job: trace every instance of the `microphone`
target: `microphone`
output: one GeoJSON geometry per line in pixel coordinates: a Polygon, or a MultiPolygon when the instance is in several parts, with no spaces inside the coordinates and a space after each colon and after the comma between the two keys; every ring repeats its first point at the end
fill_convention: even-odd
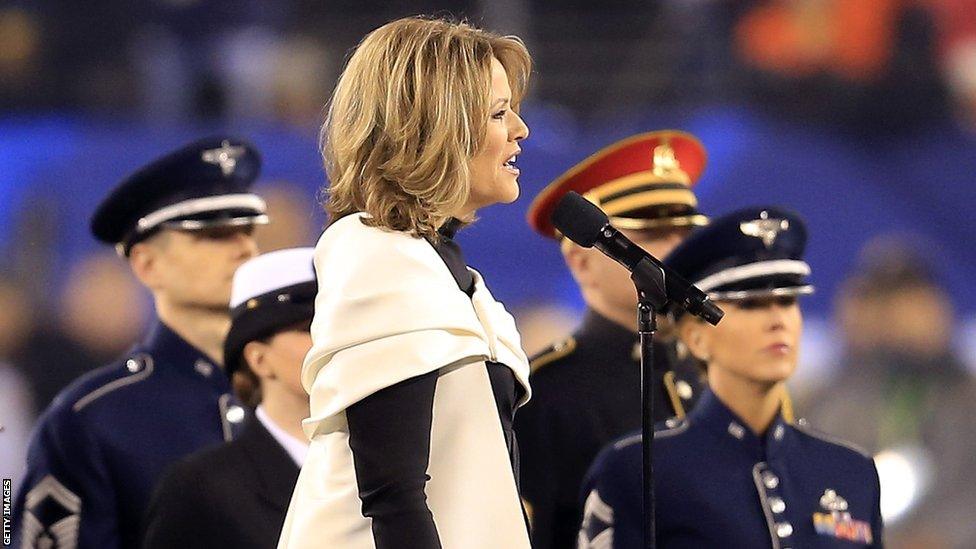
{"type": "Polygon", "coordinates": [[[575,192],[571,191],[561,198],[551,216],[552,224],[564,235],[572,241],[585,248],[595,247],[633,273],[643,271],[642,262],[649,262],[664,274],[665,292],[668,300],[679,305],[688,312],[714,325],[718,323],[724,315],[723,311],[710,300],[706,294],[656,258],[635,244],[611,225],[606,214],[598,207],[575,192]]]}

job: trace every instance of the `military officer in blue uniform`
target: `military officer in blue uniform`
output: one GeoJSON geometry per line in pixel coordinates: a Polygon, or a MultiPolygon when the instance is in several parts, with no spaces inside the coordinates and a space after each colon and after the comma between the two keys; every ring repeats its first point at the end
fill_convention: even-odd
{"type": "Polygon", "coordinates": [[[248,190],[260,172],[260,157],[250,145],[232,137],[201,140],[157,160],[124,180],[100,205],[91,220],[91,231],[98,240],[115,246],[153,296],[158,318],[144,340],[118,361],[82,377],[62,391],[38,421],[28,450],[26,478],[14,504],[14,531],[18,547],[70,548],[87,547],[103,549],[137,546],[142,517],[154,484],[168,465],[202,447],[230,439],[246,412],[232,401],[230,383],[221,370],[222,345],[229,325],[228,305],[235,268],[256,254],[253,226],[267,222],[265,202],[248,190]]]}
{"type": "MultiPolygon", "coordinates": [[[[531,359],[533,399],[517,413],[515,427],[520,443],[522,492],[531,521],[533,546],[537,549],[564,548],[574,546],[581,518],[578,495],[585,472],[604,444],[641,426],[639,337],[636,331],[636,293],[628,271],[595,249],[585,249],[560,236],[549,220],[554,206],[569,190],[581,193],[607,213],[615,227],[657,257],[664,257],[695,227],[708,221],[697,209],[697,200],[692,189],[704,169],[706,154],[703,145],[691,134],[672,129],[636,135],[613,144],[577,164],[543,190],[530,207],[528,221],[539,234],[560,241],[560,249],[588,307],[576,332],[531,359]]],[[[673,345],[661,341],[660,333],[655,342],[655,419],[684,415],[698,397],[699,373],[676,358],[673,345]]]]}
{"type": "MultiPolygon", "coordinates": [[[[709,226],[698,230],[674,250],[665,262],[709,294],[725,311],[725,318],[715,327],[684,314],[676,320],[680,341],[707,372],[708,388],[686,418],[671,420],[655,432],[653,453],[656,506],[657,547],[787,548],[792,547],[882,547],[878,475],[871,456],[786,417],[781,406],[786,398],[785,383],[795,369],[803,321],[796,297],[813,291],[806,279],[811,270],[802,258],[806,240],[804,224],[797,215],[778,207],[744,209],[712,221],[709,226]]],[[[589,472],[583,490],[584,518],[579,537],[579,548],[642,548],[641,437],[639,433],[617,441],[602,452],[589,472]]]]}

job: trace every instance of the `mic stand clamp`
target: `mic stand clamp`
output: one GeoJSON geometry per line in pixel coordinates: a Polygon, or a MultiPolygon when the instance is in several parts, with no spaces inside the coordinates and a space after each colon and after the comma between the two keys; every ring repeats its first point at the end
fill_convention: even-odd
{"type": "Polygon", "coordinates": [[[631,278],[635,284],[638,296],[637,317],[640,342],[641,381],[642,469],[642,531],[645,549],[655,549],[655,524],[653,468],[654,417],[653,413],[655,388],[653,338],[656,328],[656,314],[663,311],[668,303],[664,270],[645,258],[641,260],[633,270],[631,278]]]}

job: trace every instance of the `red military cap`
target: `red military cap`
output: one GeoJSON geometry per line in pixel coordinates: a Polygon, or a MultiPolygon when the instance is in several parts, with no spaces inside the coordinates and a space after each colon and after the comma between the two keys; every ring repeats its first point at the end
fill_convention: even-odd
{"type": "Polygon", "coordinates": [[[612,223],[618,229],[649,229],[661,227],[706,225],[709,220],[697,210],[697,199],[691,189],[700,177],[706,162],[706,152],[699,140],[689,133],[676,130],[662,130],[635,135],[608,146],[574,166],[542,190],[529,207],[527,218],[533,229],[546,237],[559,238],[559,233],[551,224],[550,217],[559,199],[569,191],[576,191],[597,205],[609,216],[612,223]]]}

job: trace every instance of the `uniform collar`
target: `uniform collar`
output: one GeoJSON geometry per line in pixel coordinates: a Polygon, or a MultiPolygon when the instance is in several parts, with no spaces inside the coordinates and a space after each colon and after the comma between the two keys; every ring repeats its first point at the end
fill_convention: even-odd
{"type": "Polygon", "coordinates": [[[288,452],[268,429],[256,412],[248,416],[242,434],[234,441],[242,449],[253,470],[255,478],[258,482],[257,494],[280,511],[282,517],[288,507],[300,469],[292,455],[288,452]]]}
{"type": "Polygon", "coordinates": [[[577,339],[587,340],[600,346],[603,352],[615,358],[624,357],[634,360],[634,346],[639,340],[637,333],[622,326],[603,316],[594,310],[588,307],[582,323],[575,334],[577,339]]]}
{"type": "Polygon", "coordinates": [[[308,442],[296,438],[275,423],[268,415],[262,406],[258,405],[255,411],[255,415],[257,419],[265,428],[268,432],[289,455],[294,461],[299,468],[303,465],[308,451],[308,442]]]}
{"type": "Polygon", "coordinates": [[[164,364],[175,369],[192,373],[205,378],[215,380],[223,386],[230,386],[221,367],[213,362],[208,356],[185,340],[163,322],[157,319],[151,328],[143,344],[147,353],[152,356],[156,364],[164,364]]]}
{"type": "Polygon", "coordinates": [[[747,426],[745,422],[723,403],[709,388],[702,392],[700,399],[688,417],[691,424],[700,424],[722,438],[738,442],[744,450],[759,460],[767,459],[767,454],[775,453],[787,440],[790,432],[789,424],[785,422],[781,414],[777,415],[767,431],[763,436],[757,435],[747,426]]]}

